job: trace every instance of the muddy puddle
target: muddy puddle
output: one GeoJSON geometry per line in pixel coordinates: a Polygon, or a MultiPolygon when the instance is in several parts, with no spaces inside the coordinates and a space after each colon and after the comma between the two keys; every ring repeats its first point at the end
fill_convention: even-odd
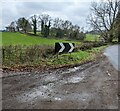
{"type": "Polygon", "coordinates": [[[92,93],[84,93],[86,92],[82,93],[69,93],[69,95],[67,91],[61,94],[61,93],[58,92],[56,88],[53,88],[53,86],[42,86],[36,89],[33,89],[28,92],[26,92],[21,95],[17,98],[19,102],[23,103],[24,102],[28,102],[37,101],[37,99],[41,100],[42,101],[65,101],[63,100],[70,101],[81,101],[86,102],[84,101],[89,101],[93,95],[92,93]]]}
{"type": "Polygon", "coordinates": [[[59,101],[66,100],[77,100],[75,99],[79,100],[79,99],[84,101],[88,98],[89,98],[90,95],[89,94],[85,94],[73,93],[68,94],[68,92],[66,91],[61,94],[62,90],[58,91],[60,90],[58,89],[64,85],[69,84],[74,84],[74,85],[80,82],[85,79],[84,73],[75,75],[71,74],[67,73],[69,74],[62,75],[62,74],[57,75],[53,74],[51,74],[42,78],[42,85],[41,85],[38,87],[36,87],[30,90],[25,92],[19,96],[18,97],[18,101],[23,102],[27,102],[31,101],[35,100],[34,101],[38,99],[43,100],[59,101]],[[62,76],[64,75],[64,77],[62,76]]]}

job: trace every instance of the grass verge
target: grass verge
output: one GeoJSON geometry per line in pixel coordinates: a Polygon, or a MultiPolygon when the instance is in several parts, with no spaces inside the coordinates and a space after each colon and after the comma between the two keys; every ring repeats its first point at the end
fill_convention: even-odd
{"type": "MultiPolygon", "coordinates": [[[[96,60],[97,56],[100,55],[101,51],[107,46],[100,46],[102,47],[93,48],[89,50],[83,51],[80,50],[76,52],[69,54],[62,54],[57,56],[57,55],[50,54],[46,57],[42,55],[41,57],[41,55],[37,55],[37,57],[35,60],[34,56],[32,58],[32,55],[36,55],[36,51],[35,50],[35,54],[30,54],[28,55],[31,55],[31,57],[29,57],[34,59],[27,60],[27,56],[23,57],[22,55],[18,54],[16,54],[20,56],[18,58],[16,55],[11,57],[14,57],[11,60],[8,58],[7,57],[5,61],[3,61],[3,69],[8,70],[6,69],[13,71],[21,71],[28,70],[26,71],[37,70],[44,70],[54,68],[58,68],[67,66],[71,66],[76,64],[80,64],[87,63],[87,62],[96,60]],[[23,62],[18,62],[20,61],[16,59],[20,59],[19,58],[24,60],[21,61],[23,62]]],[[[22,53],[27,53],[23,51],[22,53]]],[[[50,51],[49,49],[48,51],[50,51]]],[[[28,52],[28,49],[27,50],[28,52]]]]}

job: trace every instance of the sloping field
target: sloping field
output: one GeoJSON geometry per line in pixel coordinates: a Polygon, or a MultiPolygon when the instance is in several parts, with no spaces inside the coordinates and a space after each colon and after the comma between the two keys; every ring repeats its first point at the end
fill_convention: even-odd
{"type": "Polygon", "coordinates": [[[86,34],[86,35],[85,41],[99,41],[99,36],[101,35],[93,34],[86,34]]]}
{"type": "Polygon", "coordinates": [[[78,43],[80,42],[73,41],[69,41],[61,39],[60,40],[51,38],[45,38],[38,36],[31,36],[15,32],[16,33],[8,32],[3,32],[2,35],[2,43],[3,47],[5,45],[19,45],[17,44],[22,45],[36,45],[34,44],[40,45],[38,44],[45,45],[43,44],[50,45],[54,45],[55,42],[71,42],[78,43]]]}

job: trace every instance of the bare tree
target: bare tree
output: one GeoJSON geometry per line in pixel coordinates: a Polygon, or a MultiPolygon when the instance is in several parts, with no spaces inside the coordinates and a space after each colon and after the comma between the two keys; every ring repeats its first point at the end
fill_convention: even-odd
{"type": "Polygon", "coordinates": [[[94,2],[92,2],[91,7],[91,14],[89,16],[89,20],[88,20],[90,25],[91,25],[93,29],[100,31],[102,34],[103,32],[103,35],[104,39],[108,41],[112,41],[113,37],[113,32],[114,24],[118,11],[118,0],[108,0],[105,2],[101,1],[100,3],[94,2]]]}
{"type": "Polygon", "coordinates": [[[49,35],[50,28],[51,24],[51,20],[52,20],[50,16],[47,14],[43,14],[39,16],[40,21],[41,25],[41,33],[44,37],[48,37],[49,35]]]}
{"type": "Polygon", "coordinates": [[[7,31],[14,32],[15,32],[16,24],[16,22],[14,21],[12,21],[9,26],[6,27],[7,31]]]}
{"type": "Polygon", "coordinates": [[[62,27],[64,23],[64,21],[63,20],[59,18],[55,18],[53,22],[54,22],[53,25],[54,28],[59,29],[64,29],[62,27]]]}
{"type": "Polygon", "coordinates": [[[39,20],[39,16],[38,15],[34,15],[30,17],[30,20],[33,27],[33,31],[36,36],[38,26],[39,20]]]}
{"type": "Polygon", "coordinates": [[[51,21],[51,17],[47,14],[43,14],[39,16],[40,20],[44,22],[44,25],[48,25],[48,22],[51,21]]]}
{"type": "Polygon", "coordinates": [[[119,4],[119,8],[117,16],[115,21],[114,28],[115,26],[114,31],[116,38],[118,38],[118,42],[120,42],[120,1],[119,4]]]}
{"type": "Polygon", "coordinates": [[[20,18],[16,21],[18,32],[20,28],[23,32],[27,33],[26,32],[31,30],[31,25],[27,19],[23,17],[21,18],[20,18]]]}

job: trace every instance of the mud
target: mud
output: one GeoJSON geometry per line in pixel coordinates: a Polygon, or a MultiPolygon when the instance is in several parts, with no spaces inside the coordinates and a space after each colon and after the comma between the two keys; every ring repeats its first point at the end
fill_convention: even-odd
{"type": "Polygon", "coordinates": [[[35,73],[35,72],[19,74],[15,74],[5,73],[3,75],[2,82],[2,86],[3,90],[2,97],[3,109],[118,109],[118,71],[109,63],[107,58],[106,57],[102,57],[102,58],[96,61],[97,62],[92,62],[77,67],[69,68],[63,68],[49,71],[39,72],[35,73]]]}

